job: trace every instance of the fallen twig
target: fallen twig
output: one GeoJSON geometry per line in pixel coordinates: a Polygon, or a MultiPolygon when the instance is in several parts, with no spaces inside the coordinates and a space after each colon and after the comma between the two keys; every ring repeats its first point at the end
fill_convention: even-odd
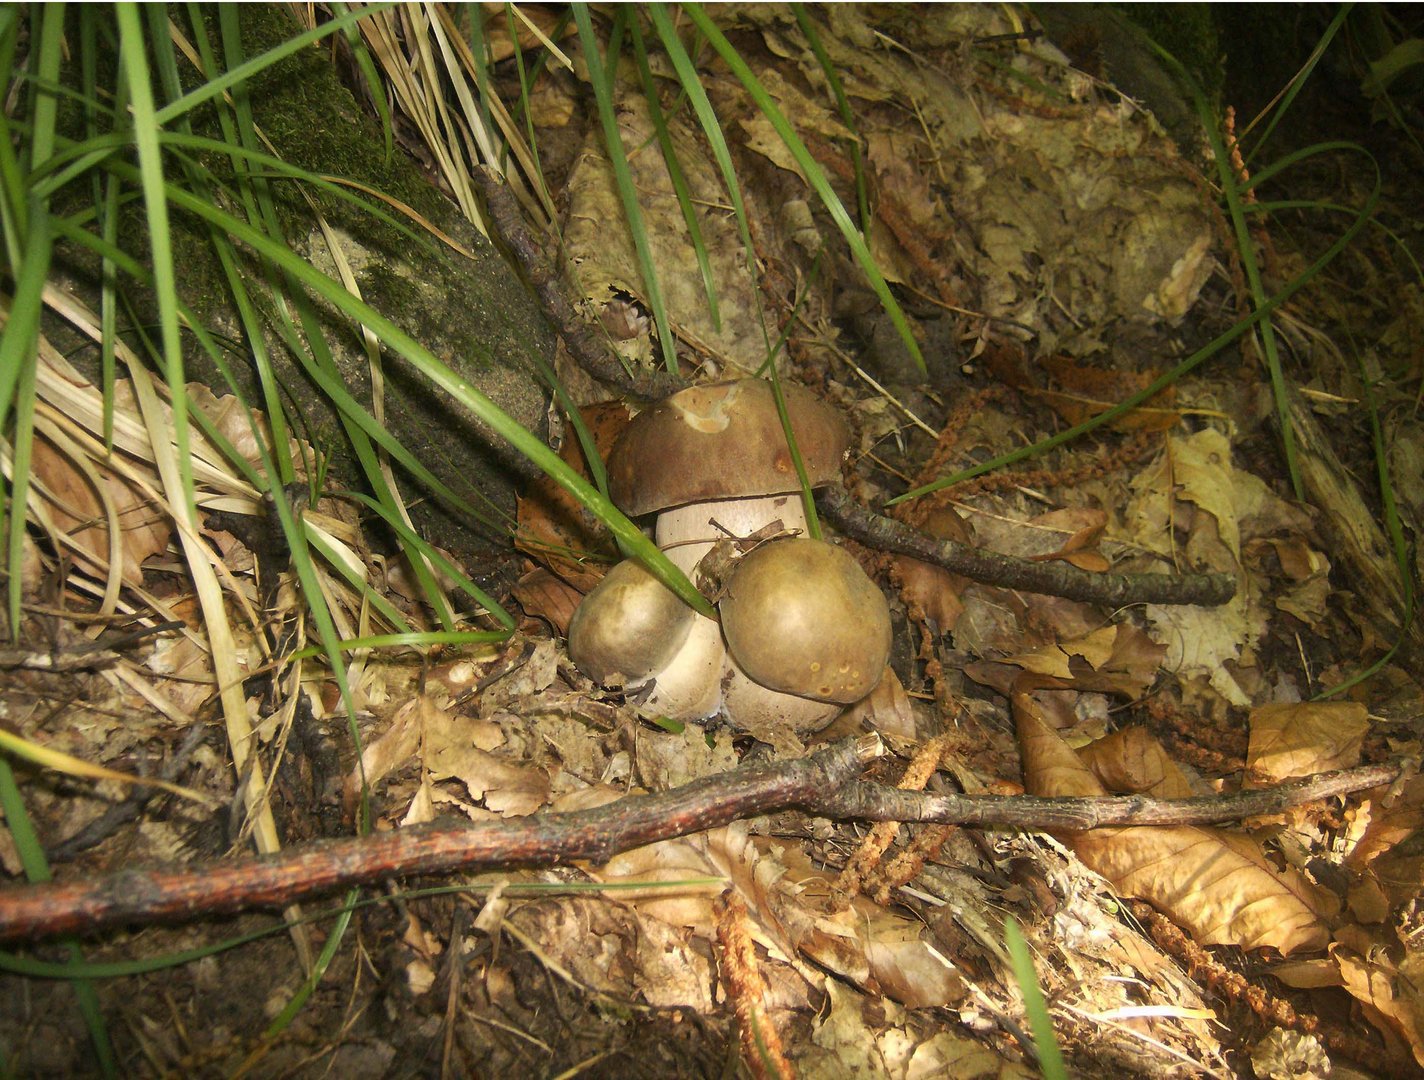
{"type": "Polygon", "coordinates": [[[1061,561],[1039,562],[988,552],[952,541],[936,539],[907,525],[863,508],[843,488],[833,485],[817,491],[817,509],[844,534],[871,548],[906,555],[944,568],[981,583],[1119,607],[1135,603],[1217,605],[1228,602],[1235,593],[1236,581],[1230,574],[1189,574],[1183,575],[1091,573],[1061,561]]]}
{"type": "Polygon", "coordinates": [[[793,808],[835,819],[918,821],[1063,832],[1110,825],[1185,825],[1228,821],[1390,783],[1400,771],[1393,765],[1358,768],[1272,788],[1187,800],[1156,800],[1145,797],[1045,798],[1011,796],[932,795],[854,781],[862,765],[885,752],[878,735],[844,740],[801,759],[746,767],[703,778],[666,793],[629,797],[597,809],[443,827],[425,826],[366,836],[317,842],[276,854],[157,870],[130,870],[102,877],[0,890],[0,941],[15,941],[195,915],[282,906],[317,894],[409,875],[565,864],[577,860],[601,862],[624,850],[729,824],[732,820],[793,808]]]}
{"type": "Polygon", "coordinates": [[[525,226],[519,206],[509,188],[488,169],[475,171],[474,176],[486,198],[491,223],[496,233],[515,257],[532,284],[545,316],[562,339],[576,363],[596,379],[625,393],[646,400],[659,400],[689,385],[687,381],[671,373],[657,370],[629,373],[587,319],[580,317],[564,294],[559,276],[525,226]]]}

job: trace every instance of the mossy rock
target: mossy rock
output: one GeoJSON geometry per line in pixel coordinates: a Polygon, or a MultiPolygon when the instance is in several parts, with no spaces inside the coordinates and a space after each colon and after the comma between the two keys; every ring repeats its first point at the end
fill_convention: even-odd
{"type": "MultiPolygon", "coordinates": [[[[417,223],[405,222],[417,240],[350,203],[318,190],[306,190],[340,239],[363,298],[527,428],[541,434],[546,428],[547,394],[535,374],[536,357],[552,365],[553,337],[534,299],[511,267],[399,148],[387,159],[381,128],[341,82],[326,45],[305,48],[247,83],[254,120],[285,161],[313,172],[344,178],[400,200],[471,253],[469,258],[428,236],[417,223]]],[[[481,558],[509,548],[507,533],[497,520],[513,510],[515,485],[530,472],[529,466],[397,356],[383,351],[385,428],[479,516],[436,502],[414,481],[397,474],[419,528],[430,540],[462,556],[481,558]]],[[[327,489],[367,487],[341,430],[337,413],[270,330],[266,341],[296,434],[329,456],[327,489]]],[[[242,341],[227,285],[202,222],[176,212],[172,220],[180,292],[212,332],[242,341]]],[[[292,250],[334,277],[334,268],[316,217],[294,184],[278,180],[271,185],[279,225],[292,250]]],[[[359,334],[351,324],[319,301],[318,318],[342,383],[370,411],[372,372],[359,334]]],[[[244,5],[239,16],[247,56],[255,56],[300,32],[285,11],[276,5],[244,5]]],[[[192,345],[185,354],[189,379],[208,383],[221,395],[228,385],[206,355],[192,345]]],[[[131,252],[146,248],[142,205],[133,201],[122,218],[120,243],[131,252]]],[[[254,366],[228,359],[245,399],[261,407],[254,366]]],[[[212,110],[200,109],[191,116],[195,132],[221,137],[212,110]]],[[[73,278],[95,280],[93,261],[77,257],[70,267],[73,278]]],[[[151,296],[132,296],[139,321],[152,318],[156,309],[151,296]]],[[[219,175],[231,166],[216,154],[203,162],[219,175]]],[[[269,316],[270,299],[253,298],[269,316]]]]}

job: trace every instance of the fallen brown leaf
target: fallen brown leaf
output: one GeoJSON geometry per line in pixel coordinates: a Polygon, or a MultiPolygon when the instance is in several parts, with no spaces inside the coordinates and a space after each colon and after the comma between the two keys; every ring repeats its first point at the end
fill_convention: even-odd
{"type": "MultiPolygon", "coordinates": [[[[1284,955],[1301,948],[1322,948],[1330,939],[1325,917],[1335,912],[1334,900],[1291,869],[1278,872],[1251,838],[1217,829],[1185,826],[1179,827],[1097,829],[1064,838],[1084,864],[1104,876],[1120,892],[1149,901],[1189,930],[1202,945],[1230,944],[1245,948],[1273,947],[1284,955]]],[[[1031,694],[1020,691],[1013,698],[1026,790],[1032,794],[1096,796],[1107,793],[1100,781],[1041,718],[1031,694]]]]}
{"type": "MultiPolygon", "coordinates": [[[[603,575],[603,567],[617,559],[618,552],[607,530],[590,511],[548,476],[539,476],[518,499],[515,545],[575,588],[586,593],[603,575]]],[[[581,414],[600,456],[606,458],[631,415],[623,402],[606,402],[582,407],[581,414]]],[[[570,426],[560,450],[560,457],[584,479],[591,477],[580,443],[570,426]]]]}
{"type": "Polygon", "coordinates": [[[1366,706],[1351,702],[1303,702],[1291,704],[1270,704],[1253,709],[1249,717],[1250,737],[1247,763],[1252,785],[1266,786],[1288,779],[1358,765],[1364,737],[1369,728],[1366,706]]]}

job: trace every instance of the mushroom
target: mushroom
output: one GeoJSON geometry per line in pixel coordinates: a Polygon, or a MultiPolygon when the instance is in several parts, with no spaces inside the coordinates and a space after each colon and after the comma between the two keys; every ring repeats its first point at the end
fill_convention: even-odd
{"type": "Polygon", "coordinates": [[[690,636],[696,613],[638,562],[629,559],[614,566],[583,599],[570,621],[567,635],[569,656],[582,672],[603,686],[640,686],[668,666],[690,636]]]}
{"type": "MultiPolygon", "coordinates": [[[[638,566],[639,588],[655,589],[657,617],[623,605],[622,590],[636,572],[618,567],[585,599],[569,629],[569,653],[584,672],[607,686],[613,676],[652,682],[642,708],[681,720],[706,718],[721,709],[734,726],[775,737],[819,731],[847,704],[863,698],[878,681],[889,654],[890,622],[885,599],[848,553],[821,541],[794,539],[763,544],[733,566],[720,624],[686,609],[689,625],[660,611],[671,595],[638,566]],[[607,659],[592,660],[594,640],[611,650],[607,659]]],[[[630,423],[607,461],[612,500],[632,517],[656,512],[655,541],[689,576],[712,546],[728,534],[746,538],[778,519],[787,530],[806,530],[799,483],[769,382],[752,379],[689,388],[644,411],[630,423]]],[[[784,392],[788,414],[810,485],[821,486],[836,477],[849,437],[839,414],[806,390],[789,385],[784,392]]]]}
{"type": "Polygon", "coordinates": [[[769,690],[817,702],[845,705],[859,701],[875,688],[888,662],[892,635],[888,606],[882,593],[847,552],[821,540],[785,539],[761,545],[738,561],[719,607],[729,657],[751,681],[769,690]]]}
{"type": "MultiPolygon", "coordinates": [[[[689,573],[717,540],[725,538],[709,523],[714,520],[733,535],[746,537],[779,518],[786,529],[806,529],[806,521],[799,497],[800,485],[776,408],[771,384],[759,378],[690,387],[641,412],[626,428],[607,461],[610,496],[631,517],[659,511],[655,529],[656,542],[683,571],[689,573]]],[[[836,478],[848,444],[848,432],[838,412],[806,390],[790,383],[782,389],[791,426],[811,487],[821,486],[836,478]]]]}
{"type": "Polygon", "coordinates": [[[583,673],[602,686],[633,688],[652,683],[643,707],[678,720],[705,719],[718,713],[722,700],[720,680],[725,654],[718,624],[697,614],[639,563],[629,559],[615,566],[583,599],[570,622],[567,636],[569,656],[583,673]]]}
{"type": "Polygon", "coordinates": [[[796,736],[816,732],[828,725],[844,708],[841,704],[824,702],[770,689],[755,682],[728,656],[724,663],[721,682],[722,694],[721,710],[733,726],[779,748],[785,741],[786,734],[796,736]]]}

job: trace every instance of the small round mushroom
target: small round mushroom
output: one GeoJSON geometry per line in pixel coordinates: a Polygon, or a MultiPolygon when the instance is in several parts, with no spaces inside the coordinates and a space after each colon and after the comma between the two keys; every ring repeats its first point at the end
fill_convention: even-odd
{"type": "MultiPolygon", "coordinates": [[[[716,541],[725,537],[709,523],[713,519],[736,536],[748,536],[778,518],[787,529],[806,529],[797,476],[777,412],[771,384],[758,378],[690,387],[641,412],[624,431],[608,460],[609,494],[619,507],[634,517],[659,511],[655,540],[678,566],[688,573],[716,541]]],[[[782,387],[789,418],[811,486],[822,486],[836,477],[850,437],[838,412],[803,388],[790,384],[782,387]]]]}
{"type": "Polygon", "coordinates": [[[615,566],[584,598],[570,622],[567,638],[569,655],[581,672],[604,687],[651,687],[642,709],[680,721],[705,719],[718,713],[722,702],[720,678],[726,657],[719,624],[696,613],[637,562],[630,559],[615,566]]]}
{"type": "Polygon", "coordinates": [[[567,635],[569,656],[578,668],[595,682],[608,687],[635,686],[643,684],[673,661],[692,631],[697,614],[637,561],[627,560],[614,566],[584,598],[571,619],[567,635]]]}
{"type": "Polygon", "coordinates": [[[847,552],[822,540],[784,539],[762,545],[738,560],[719,608],[729,655],[754,682],[773,690],[823,702],[851,704],[866,696],[877,684],[889,658],[892,632],[888,606],[882,593],[847,552]]]}

